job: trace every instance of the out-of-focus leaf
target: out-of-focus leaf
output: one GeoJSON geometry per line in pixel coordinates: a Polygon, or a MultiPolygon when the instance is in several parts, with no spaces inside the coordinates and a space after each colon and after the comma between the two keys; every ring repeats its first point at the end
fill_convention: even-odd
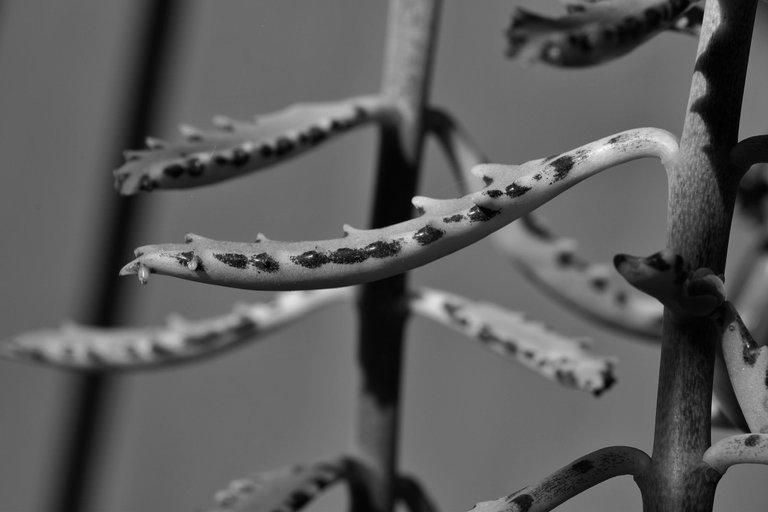
{"type": "Polygon", "coordinates": [[[353,296],[350,288],[279,293],[270,302],[237,305],[230,314],[199,320],[186,320],[176,316],[170,318],[167,326],[140,328],[96,328],[69,324],[61,328],[24,333],[0,343],[0,357],[69,369],[88,370],[130,371],[181,363],[205,358],[262,338],[323,306],[353,296]]]}
{"type": "Polygon", "coordinates": [[[573,67],[594,65],[614,59],[631,51],[652,37],[667,29],[692,32],[700,13],[696,0],[568,0],[567,5],[568,13],[560,17],[547,17],[519,8],[514,12],[511,24],[507,32],[508,56],[530,63],[540,61],[554,66],[573,67]],[[696,11],[688,13],[690,8],[696,11]]]}
{"type": "Polygon", "coordinates": [[[159,189],[175,189],[201,186],[231,179],[284,161],[289,158],[303,153],[354,128],[380,120],[394,112],[391,102],[379,96],[363,96],[336,102],[298,104],[274,113],[256,117],[253,121],[238,121],[222,117],[214,118],[215,129],[201,130],[187,126],[180,127],[186,142],[170,143],[148,138],[148,149],[125,152],[126,163],[114,172],[115,186],[121,194],[127,195],[159,189]]]}
{"type": "Polygon", "coordinates": [[[330,486],[347,478],[348,462],[343,458],[332,462],[310,465],[299,465],[254,475],[232,481],[227,488],[216,493],[215,497],[218,507],[209,512],[295,512],[301,509],[330,486]]]}
{"type": "Polygon", "coordinates": [[[591,392],[598,395],[610,388],[616,380],[613,374],[615,359],[591,355],[587,349],[589,345],[584,340],[567,337],[552,330],[522,313],[505,309],[491,303],[471,301],[451,293],[425,288],[414,292],[409,301],[412,311],[447,326],[481,342],[483,346],[504,357],[514,360],[545,377],[565,386],[591,392]]]}

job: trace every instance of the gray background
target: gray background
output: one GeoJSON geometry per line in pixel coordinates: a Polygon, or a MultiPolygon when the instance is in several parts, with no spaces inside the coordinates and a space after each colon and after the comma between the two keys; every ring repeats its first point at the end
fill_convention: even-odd
{"type": "MultiPolygon", "coordinates": [[[[657,348],[590,325],[554,305],[523,281],[487,243],[480,243],[413,273],[413,283],[439,287],[529,312],[562,332],[595,338],[597,352],[619,356],[619,385],[600,399],[559,387],[488,353],[443,328],[418,318],[410,323],[402,433],[402,468],[420,476],[444,511],[463,511],[478,501],[506,495],[597,447],[620,444],[651,450],[658,357],[657,348]]],[[[90,265],[98,258],[95,241],[101,199],[114,192],[95,176],[110,173],[111,137],[120,124],[119,98],[128,77],[126,44],[134,34],[138,2],[94,0],[64,2],[5,0],[0,19],[0,231],[3,277],[0,336],[56,325],[80,313],[90,265]]],[[[336,306],[253,346],[201,364],[121,377],[113,429],[96,490],[99,511],[197,510],[212,504],[212,494],[230,479],[250,472],[332,457],[350,449],[357,379],[354,361],[355,318],[348,307],[336,306]]],[[[445,1],[433,94],[434,103],[451,108],[496,161],[516,163],[566,150],[599,137],[637,126],[656,126],[680,133],[695,49],[694,39],[665,33],[622,60],[590,70],[562,71],[544,67],[525,68],[505,60],[503,35],[513,5],[508,1],[461,2],[445,1]]],[[[180,48],[163,104],[165,123],[152,135],[173,138],[177,121],[205,126],[216,113],[245,118],[303,100],[329,100],[377,90],[386,15],[386,2],[342,0],[190,1],[180,48]]],[[[207,189],[153,194],[142,243],[178,241],[189,231],[220,239],[251,240],[259,230],[278,240],[337,237],[344,222],[364,227],[368,217],[375,134],[367,128],[267,172],[207,189]]],[[[42,511],[54,470],[70,381],[66,373],[3,362],[0,367],[0,512],[42,511]]],[[[666,196],[664,172],[655,162],[642,160],[590,180],[540,209],[557,231],[577,238],[585,255],[607,262],[617,252],[648,254],[663,246],[666,196]]],[[[194,319],[228,310],[231,304],[270,296],[155,277],[147,288],[126,279],[136,301],[125,315],[127,325],[159,324],[172,311],[194,319]]],[[[728,471],[717,492],[718,510],[765,510],[767,467],[741,466],[728,471]]],[[[757,29],[743,118],[743,137],[765,131],[768,82],[766,31],[757,29]]],[[[641,510],[639,494],[628,476],[599,485],[561,508],[572,511],[641,510]]],[[[440,154],[429,145],[421,193],[435,197],[454,197],[458,190],[440,154]]],[[[318,501],[316,510],[340,510],[346,498],[339,488],[318,501]]],[[[733,262],[752,233],[739,221],[734,228],[733,262]]],[[[527,4],[549,13],[559,9],[555,2],[531,2],[527,4]]],[[[764,3],[757,21],[768,24],[764,3]]]]}

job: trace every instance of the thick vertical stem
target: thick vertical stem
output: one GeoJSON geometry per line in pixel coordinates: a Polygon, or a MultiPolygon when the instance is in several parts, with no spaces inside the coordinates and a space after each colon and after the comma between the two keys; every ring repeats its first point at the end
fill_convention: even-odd
{"type": "MultiPolygon", "coordinates": [[[[737,141],[743,91],[756,6],[755,0],[707,0],[681,144],[681,158],[671,174],[668,215],[668,247],[685,258],[695,268],[707,267],[719,275],[724,272],[730,227],[736,191],[742,173],[730,163],[729,153],[737,141]]],[[[716,343],[720,336],[714,322],[704,318],[683,322],[666,310],[664,321],[654,443],[651,467],[639,479],[646,511],[711,511],[719,474],[700,461],[711,441],[710,408],[716,343]]]]}
{"type": "MultiPolygon", "coordinates": [[[[408,314],[401,306],[406,289],[406,274],[363,285],[358,303],[360,320],[358,356],[362,377],[362,386],[358,414],[358,456],[365,468],[363,480],[354,486],[352,498],[354,511],[389,512],[393,509],[396,480],[396,469],[404,329],[408,314]]],[[[412,211],[410,200],[416,192],[423,140],[423,116],[430,79],[440,4],[440,0],[391,0],[382,93],[396,99],[399,109],[397,119],[382,127],[371,227],[381,227],[410,218],[412,211]]]]}
{"type": "MultiPolygon", "coordinates": [[[[90,497],[94,494],[99,458],[105,442],[112,407],[117,400],[118,391],[114,378],[102,373],[72,376],[71,401],[64,431],[63,450],[56,487],[52,493],[51,511],[78,512],[91,509],[90,497]]],[[[126,130],[115,137],[115,146],[109,153],[110,162],[127,147],[142,147],[146,135],[156,123],[158,107],[167,72],[173,36],[181,14],[181,3],[177,1],[154,2],[149,0],[142,8],[139,30],[136,35],[132,76],[125,90],[124,109],[120,115],[126,130]]],[[[121,313],[126,309],[127,293],[126,283],[119,284],[119,264],[136,244],[136,232],[139,225],[139,202],[135,199],[120,199],[113,193],[111,173],[98,169],[105,198],[99,220],[101,255],[90,292],[83,302],[85,308],[78,314],[78,321],[84,324],[105,327],[117,324],[121,313]]]]}

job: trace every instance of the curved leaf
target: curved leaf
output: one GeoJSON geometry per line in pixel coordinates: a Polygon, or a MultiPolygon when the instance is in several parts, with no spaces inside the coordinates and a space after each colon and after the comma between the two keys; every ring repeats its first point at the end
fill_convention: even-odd
{"type": "Polygon", "coordinates": [[[230,314],[192,322],[173,316],[166,326],[153,328],[98,328],[70,325],[57,329],[24,333],[0,344],[0,357],[15,360],[80,370],[136,370],[186,362],[214,355],[259,339],[321,307],[335,301],[351,297],[352,289],[339,289],[280,293],[271,302],[236,306],[230,314]]]}
{"type": "Polygon", "coordinates": [[[722,348],[725,364],[737,398],[744,416],[751,432],[758,433],[768,433],[768,346],[760,347],[754,340],[733,306],[730,302],[726,302],[723,307],[721,320],[723,333],[722,340],[722,348]]]}
{"type": "Polygon", "coordinates": [[[523,313],[507,310],[491,303],[471,301],[454,294],[425,288],[411,294],[409,302],[411,310],[479,341],[487,348],[501,356],[515,361],[547,378],[565,386],[590,392],[598,396],[615,383],[614,369],[615,359],[595,356],[587,352],[588,345],[585,341],[564,336],[531,319],[523,313]]]}
{"type": "MultiPolygon", "coordinates": [[[[567,306],[568,310],[618,330],[658,341],[660,336],[663,308],[657,300],[626,285],[608,265],[592,263],[577,253],[576,241],[557,236],[532,212],[493,234],[490,238],[531,283],[556,300],[567,306]]],[[[429,117],[429,128],[436,136],[464,190],[469,189],[471,184],[481,187],[483,182],[469,173],[469,169],[487,160],[463,129],[445,112],[433,108],[429,117]]]]}
{"type": "Polygon", "coordinates": [[[121,275],[138,274],[142,283],[153,272],[190,280],[241,288],[270,290],[338,287],[380,279],[413,269],[474,243],[544,203],[579,182],[610,167],[638,158],[654,156],[666,164],[678,157],[677,139],[666,131],[650,128],[640,128],[604,138],[553,158],[534,160],[518,166],[493,164],[477,166],[474,170],[488,184],[484,189],[456,199],[439,200],[421,197],[413,198],[414,205],[423,213],[420,217],[378,229],[362,230],[347,227],[345,238],[300,242],[283,242],[270,240],[262,236],[254,243],[223,242],[189,234],[185,244],[144,245],[136,250],[137,258],[122,269],[121,275]]]}
{"type": "Polygon", "coordinates": [[[712,445],[703,455],[703,461],[722,474],[731,466],[737,464],[749,463],[754,464],[768,464],[768,434],[748,434],[732,436],[721,440],[712,445]]]}
{"type": "Polygon", "coordinates": [[[149,149],[125,152],[126,163],[114,172],[116,189],[124,196],[159,189],[174,189],[196,187],[231,179],[281,162],[314,148],[320,144],[352,129],[394,114],[392,103],[379,96],[362,96],[336,102],[298,104],[274,113],[256,117],[254,121],[244,122],[221,117],[214,119],[215,129],[201,130],[183,125],[181,130],[187,141],[178,143],[167,143],[148,138],[149,149]]]}
{"type": "Polygon", "coordinates": [[[305,466],[299,465],[254,475],[232,481],[227,488],[217,493],[215,498],[219,507],[209,512],[297,512],[330,486],[347,478],[347,459],[342,458],[331,462],[305,466]]]}
{"type": "Polygon", "coordinates": [[[627,475],[637,476],[651,464],[649,456],[636,448],[617,446],[600,449],[581,458],[551,474],[536,484],[529,486],[497,500],[478,503],[471,512],[547,512],[593,486],[616,476],[627,475]]]}
{"type": "Polygon", "coordinates": [[[511,25],[507,32],[508,46],[507,55],[529,63],[540,61],[551,65],[568,67],[587,66],[610,61],[631,51],[649,39],[667,29],[689,32],[695,32],[694,26],[701,12],[696,0],[568,0],[568,14],[555,18],[547,17],[519,8],[514,12],[511,25]],[[688,9],[694,9],[693,13],[687,14],[688,9]]]}

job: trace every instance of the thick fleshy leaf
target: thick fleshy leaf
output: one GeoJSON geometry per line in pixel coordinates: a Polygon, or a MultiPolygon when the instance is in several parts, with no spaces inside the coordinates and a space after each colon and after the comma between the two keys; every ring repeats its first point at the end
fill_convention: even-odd
{"type": "Polygon", "coordinates": [[[491,303],[471,301],[454,294],[425,288],[412,293],[409,304],[412,311],[447,326],[481,342],[483,346],[502,356],[513,360],[549,379],[568,387],[579,389],[598,395],[611,387],[616,380],[613,372],[615,359],[592,355],[587,349],[589,345],[584,340],[567,337],[552,330],[522,313],[505,309],[491,303]]]}
{"type": "Polygon", "coordinates": [[[284,161],[289,158],[305,152],[354,128],[377,121],[395,112],[390,102],[379,96],[363,96],[337,102],[297,104],[275,113],[256,117],[254,121],[237,121],[222,117],[214,119],[215,129],[202,130],[186,126],[180,128],[187,141],[176,143],[168,143],[148,138],[148,149],[125,152],[126,163],[114,172],[116,187],[121,194],[128,195],[160,189],[174,189],[196,187],[231,179],[284,161]]]}
{"type": "Polygon", "coordinates": [[[679,318],[690,317],[701,317],[710,315],[724,302],[726,293],[722,278],[708,269],[700,269],[692,270],[682,257],[666,249],[645,257],[638,257],[621,254],[614,257],[614,264],[618,272],[633,286],[658,300],[679,318]]]}
{"type": "Polygon", "coordinates": [[[301,509],[330,486],[347,478],[348,464],[347,460],[343,458],[332,462],[310,465],[300,465],[254,475],[232,481],[227,488],[216,493],[215,500],[219,506],[209,512],[295,512],[301,509]]]}
{"type": "MultiPolygon", "coordinates": [[[[658,301],[628,286],[608,265],[591,262],[577,253],[576,242],[571,239],[557,236],[533,212],[491,235],[492,240],[531,283],[556,300],[567,306],[568,310],[613,328],[654,340],[660,340],[663,309],[658,301]]],[[[484,163],[487,159],[457,122],[446,113],[434,108],[430,113],[430,131],[435,134],[451,164],[458,181],[464,185],[465,190],[483,187],[483,182],[468,171],[475,166],[484,163]]]]}
{"type": "Polygon", "coordinates": [[[631,51],[649,39],[667,29],[695,33],[694,24],[700,21],[700,9],[696,0],[568,0],[568,14],[556,18],[539,15],[520,8],[514,12],[511,25],[507,32],[508,46],[507,55],[527,62],[543,62],[551,65],[572,67],[594,65],[614,59],[631,51]],[[695,9],[690,13],[686,13],[690,9],[695,9]]]}
{"type": "Polygon", "coordinates": [[[270,302],[236,306],[232,312],[222,316],[193,321],[172,317],[166,326],[153,328],[98,328],[70,325],[57,329],[23,333],[0,344],[0,356],[8,359],[80,370],[136,370],[186,362],[214,355],[259,339],[323,306],[352,296],[352,289],[339,289],[280,293],[270,302]]]}
{"type": "Polygon", "coordinates": [[[637,476],[650,465],[650,459],[647,454],[636,448],[618,446],[600,449],[575,461],[553,473],[534,485],[528,486],[500,499],[478,503],[471,512],[547,512],[593,486],[616,476],[629,475],[637,476]]]}
{"type": "Polygon", "coordinates": [[[751,464],[768,464],[768,434],[748,434],[732,436],[721,440],[712,445],[703,455],[703,461],[722,474],[732,465],[748,463],[751,464]]]}
{"type": "Polygon", "coordinates": [[[416,196],[412,201],[422,216],[378,229],[362,230],[347,227],[345,238],[300,242],[272,241],[261,235],[255,243],[224,242],[189,234],[185,244],[144,245],[136,250],[137,258],[122,269],[121,275],[136,274],[145,283],[150,273],[159,273],[185,279],[233,287],[270,290],[324,288],[352,285],[384,278],[416,268],[476,242],[551,199],[582,180],[621,163],[644,157],[659,157],[666,165],[677,158],[678,148],[676,138],[664,130],[641,127],[601,139],[553,158],[534,160],[521,165],[490,164],[477,166],[474,170],[486,184],[486,188],[456,199],[440,200],[416,196]]]}
{"type": "Polygon", "coordinates": [[[737,398],[744,416],[751,432],[758,433],[768,433],[768,346],[760,347],[752,337],[732,304],[727,301],[722,309],[722,348],[725,364],[737,398]]]}

